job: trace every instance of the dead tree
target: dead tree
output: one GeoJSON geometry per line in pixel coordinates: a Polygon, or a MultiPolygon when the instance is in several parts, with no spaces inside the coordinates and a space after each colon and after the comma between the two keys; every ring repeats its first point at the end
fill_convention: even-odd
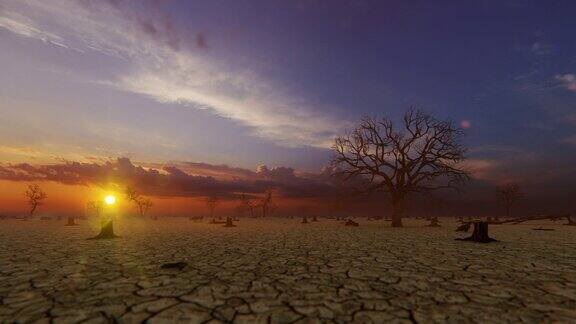
{"type": "Polygon", "coordinates": [[[458,165],[464,160],[464,149],[459,142],[462,131],[451,122],[438,120],[418,110],[410,109],[405,114],[402,122],[399,126],[394,124],[390,118],[374,119],[366,116],[354,131],[335,140],[333,162],[335,173],[346,181],[357,180],[356,190],[364,193],[385,192],[390,195],[392,206],[392,227],[402,227],[402,216],[406,199],[412,193],[427,193],[441,189],[457,189],[460,184],[469,178],[468,173],[458,165]]]}
{"type": "Polygon", "coordinates": [[[34,214],[38,207],[42,205],[44,200],[47,198],[47,194],[41,189],[39,185],[33,184],[28,186],[28,188],[24,194],[28,200],[28,204],[30,208],[28,219],[31,219],[34,215],[34,214]]]}
{"type": "MultiPolygon", "coordinates": [[[[520,189],[520,187],[516,184],[506,184],[497,188],[496,193],[497,199],[500,204],[504,206],[507,218],[510,217],[511,211],[512,206],[520,199],[522,195],[520,189]]],[[[495,217],[498,219],[498,216],[495,217]]]]}
{"type": "MultiPolygon", "coordinates": [[[[134,202],[136,203],[139,213],[140,217],[144,217],[152,207],[153,205],[152,200],[148,198],[138,197],[140,198],[134,202]]],[[[156,219],[156,217],[153,218],[156,219]]]]}
{"type": "Polygon", "coordinates": [[[218,197],[214,195],[206,198],[206,204],[210,211],[210,215],[212,222],[215,222],[214,213],[214,212],[216,208],[219,204],[220,202],[218,197]]]}
{"type": "Polygon", "coordinates": [[[252,205],[252,210],[258,210],[258,208],[261,212],[262,217],[266,217],[273,213],[275,211],[276,207],[273,202],[272,197],[272,191],[267,191],[264,196],[257,204],[252,205]]]}
{"type": "Polygon", "coordinates": [[[273,204],[272,197],[272,191],[267,191],[264,198],[262,200],[260,205],[262,212],[262,217],[265,217],[270,215],[275,209],[275,205],[273,204]]]}
{"type": "Polygon", "coordinates": [[[131,187],[127,187],[125,191],[125,195],[127,199],[127,200],[134,204],[137,210],[139,215],[143,218],[152,207],[153,205],[152,201],[148,198],[142,197],[135,189],[131,187]]]}
{"type": "Polygon", "coordinates": [[[240,198],[240,204],[238,207],[238,213],[242,215],[243,217],[247,213],[248,213],[250,217],[254,217],[254,213],[253,206],[251,199],[246,195],[242,194],[240,198]]]}

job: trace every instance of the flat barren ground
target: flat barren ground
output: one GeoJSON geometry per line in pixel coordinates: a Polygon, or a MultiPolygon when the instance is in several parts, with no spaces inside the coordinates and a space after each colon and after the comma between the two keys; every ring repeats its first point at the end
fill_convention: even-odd
{"type": "Polygon", "coordinates": [[[322,219],[316,223],[302,224],[296,219],[241,220],[232,228],[181,219],[140,220],[134,218],[117,221],[116,228],[121,238],[113,240],[85,240],[99,231],[91,221],[81,221],[79,226],[65,227],[64,221],[18,220],[0,220],[0,322],[154,322],[286,322],[484,322],[576,322],[576,228],[557,224],[544,224],[555,231],[535,231],[541,224],[507,225],[490,226],[490,234],[500,242],[485,244],[455,241],[456,237],[470,235],[453,232],[457,224],[443,221],[443,228],[427,228],[424,221],[406,221],[406,228],[394,229],[382,221],[359,221],[360,227],[346,227],[334,220],[322,219]],[[162,264],[185,261],[184,268],[162,269],[162,264]]]}

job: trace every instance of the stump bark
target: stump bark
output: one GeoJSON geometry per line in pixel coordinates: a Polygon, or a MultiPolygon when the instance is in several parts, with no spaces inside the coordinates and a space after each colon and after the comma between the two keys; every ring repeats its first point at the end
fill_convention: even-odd
{"type": "Polygon", "coordinates": [[[488,232],[488,222],[482,221],[478,221],[473,223],[474,225],[472,236],[465,238],[460,238],[455,240],[468,241],[483,243],[488,243],[496,241],[496,240],[489,237],[488,232]]]}
{"type": "Polygon", "coordinates": [[[102,225],[101,232],[96,236],[91,239],[112,239],[120,237],[116,235],[114,233],[113,225],[113,221],[111,220],[106,223],[102,225]]]}
{"type": "Polygon", "coordinates": [[[430,219],[430,224],[426,225],[429,227],[440,227],[439,221],[438,217],[434,217],[430,219]]]}
{"type": "Polygon", "coordinates": [[[226,224],[222,227],[236,227],[236,225],[234,225],[231,217],[227,217],[226,222],[226,224]]]}
{"type": "Polygon", "coordinates": [[[343,225],[347,226],[351,226],[358,227],[359,225],[360,224],[352,220],[347,220],[345,224],[343,225]]]}
{"type": "Polygon", "coordinates": [[[75,221],[74,217],[69,216],[67,219],[67,222],[65,226],[73,226],[78,225],[75,221]]]}

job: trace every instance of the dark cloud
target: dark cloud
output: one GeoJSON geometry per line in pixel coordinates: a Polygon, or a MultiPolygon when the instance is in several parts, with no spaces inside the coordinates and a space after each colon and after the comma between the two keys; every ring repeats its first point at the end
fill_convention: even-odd
{"type": "Polygon", "coordinates": [[[27,163],[0,165],[0,179],[15,181],[51,181],[73,185],[94,185],[105,187],[114,185],[122,187],[131,186],[143,194],[155,196],[203,196],[215,194],[225,197],[233,197],[240,193],[257,194],[270,190],[274,190],[287,197],[310,197],[327,195],[333,191],[331,186],[327,183],[306,178],[296,176],[293,169],[284,167],[270,168],[261,165],[256,172],[238,168],[233,168],[223,165],[218,166],[201,163],[181,163],[184,167],[169,165],[150,168],[136,165],[127,158],[120,158],[102,164],[94,163],[68,162],[58,164],[40,165],[32,165],[27,163]],[[186,172],[186,168],[194,171],[207,170],[218,176],[193,174],[186,172]]]}

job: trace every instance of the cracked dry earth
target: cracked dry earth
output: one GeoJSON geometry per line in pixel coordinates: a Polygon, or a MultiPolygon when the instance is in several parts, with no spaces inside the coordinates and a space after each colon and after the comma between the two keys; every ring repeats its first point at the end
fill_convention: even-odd
{"type": "Polygon", "coordinates": [[[360,221],[360,227],[346,227],[333,220],[321,219],[319,223],[301,224],[296,219],[241,220],[235,229],[180,219],[151,220],[123,219],[116,223],[117,233],[123,237],[115,240],[85,240],[97,233],[95,225],[86,220],[74,227],[64,227],[62,221],[30,221],[8,220],[0,222],[0,322],[149,322],[153,323],[194,322],[282,323],[295,322],[419,322],[484,322],[576,322],[576,228],[549,224],[556,231],[532,231],[533,225],[509,225],[491,226],[491,235],[501,241],[489,244],[454,241],[462,234],[453,231],[457,224],[444,221],[441,228],[423,228],[424,222],[407,221],[407,228],[394,229],[380,221],[360,221]],[[187,262],[183,269],[160,269],[163,262],[187,262]]]}

